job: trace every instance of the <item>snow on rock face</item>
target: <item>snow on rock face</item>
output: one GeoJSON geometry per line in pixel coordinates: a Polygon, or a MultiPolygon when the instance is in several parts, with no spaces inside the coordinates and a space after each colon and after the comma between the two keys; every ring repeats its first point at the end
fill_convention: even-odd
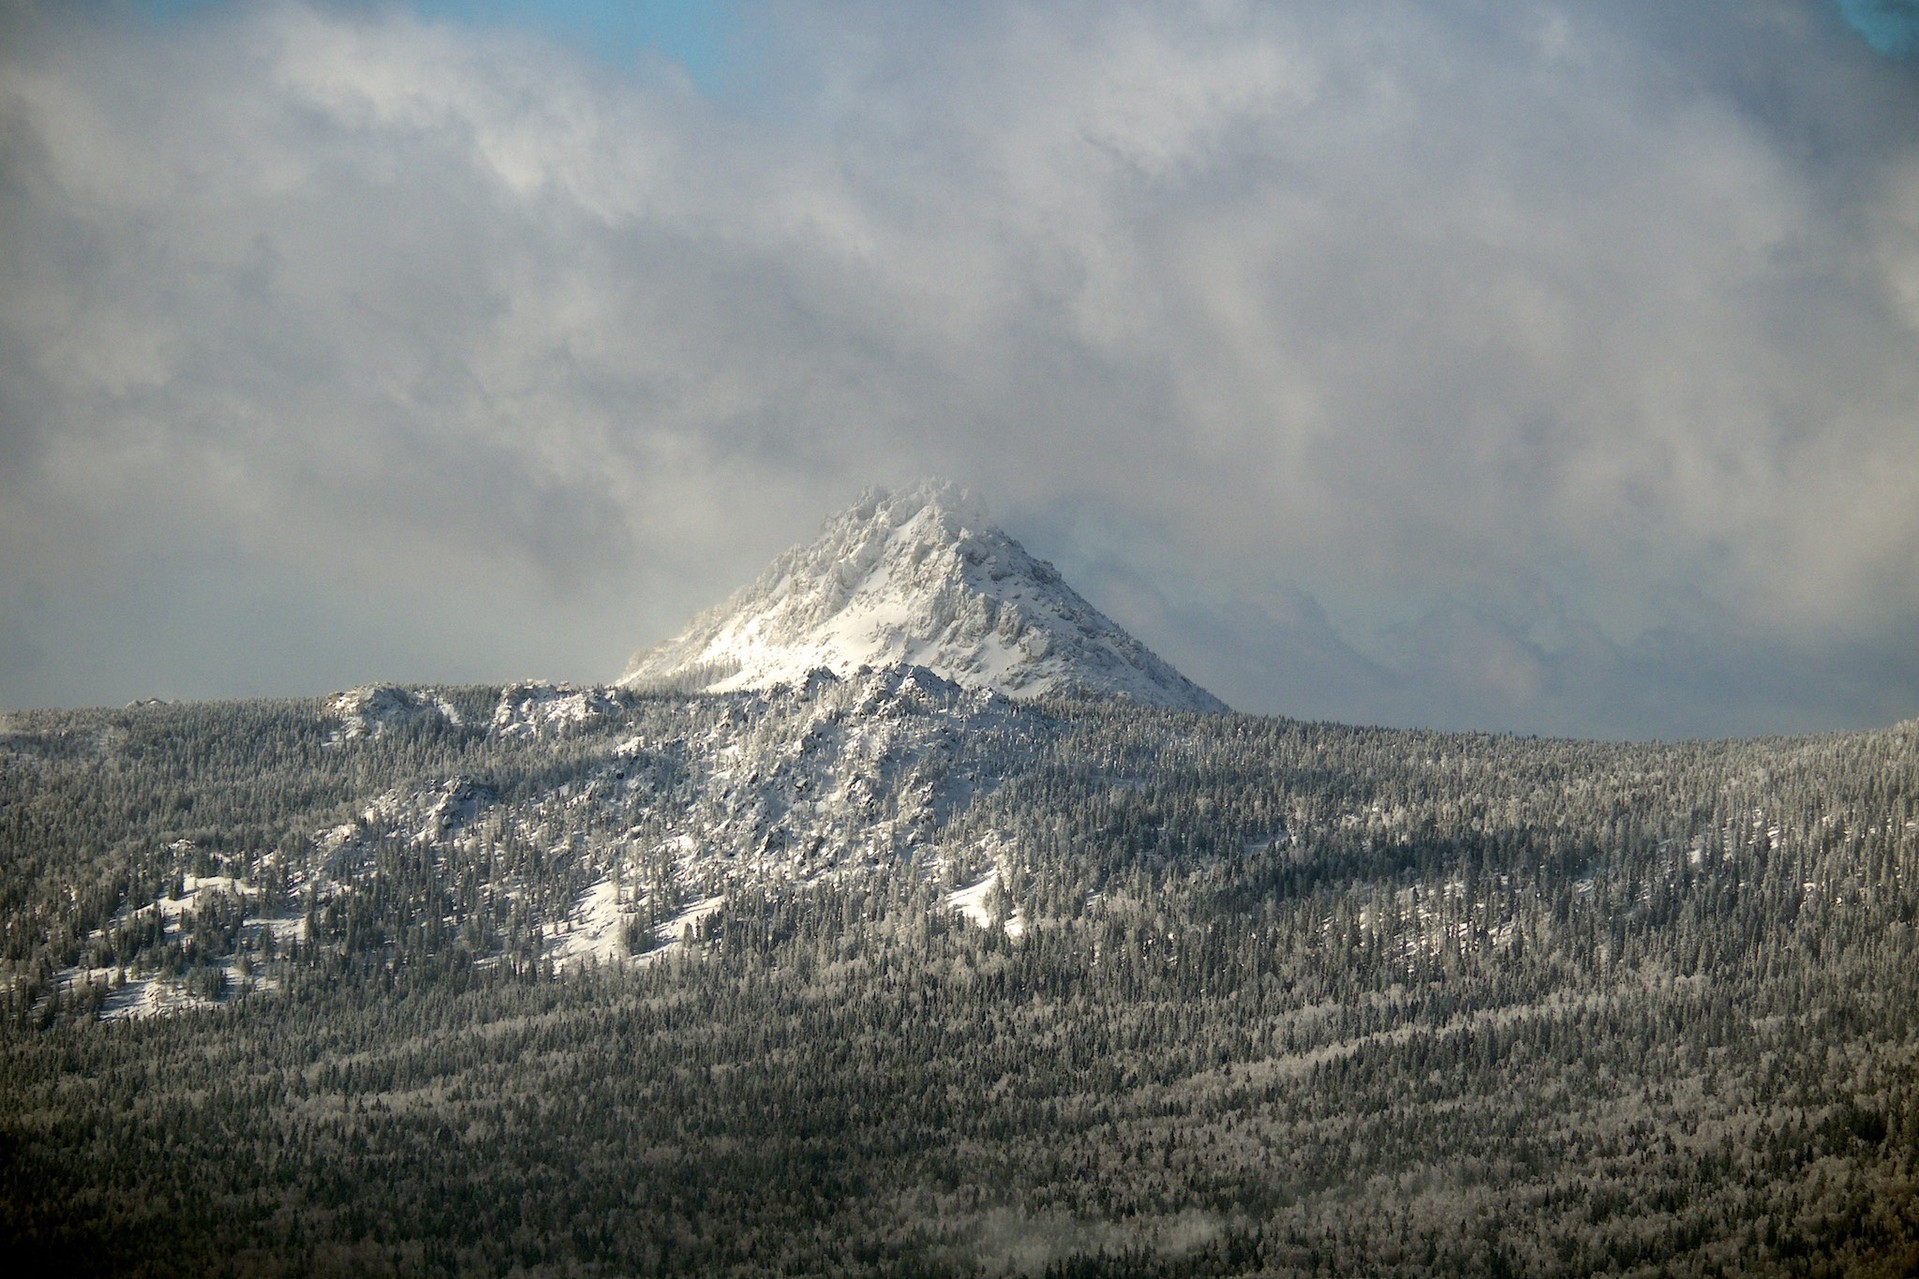
{"type": "Polygon", "coordinates": [[[502,738],[539,737],[561,734],[619,709],[617,698],[607,690],[599,687],[576,688],[569,684],[556,684],[531,681],[509,686],[502,691],[491,726],[493,732],[502,738]]]}
{"type": "Polygon", "coordinates": [[[439,717],[454,725],[461,723],[457,708],[435,689],[409,689],[395,685],[370,685],[331,695],[326,704],[327,713],[340,721],[341,727],[336,737],[348,740],[379,735],[392,726],[427,716],[439,717]]]}
{"type": "Polygon", "coordinates": [[[443,784],[414,837],[415,843],[427,843],[439,838],[447,838],[469,826],[498,796],[492,787],[476,783],[467,777],[462,776],[451,779],[443,784]]]}
{"type": "Polygon", "coordinates": [[[771,696],[740,695],[709,733],[683,741],[677,768],[700,781],[688,805],[674,817],[662,838],[686,843],[681,871],[685,886],[713,893],[734,884],[803,881],[849,867],[886,865],[930,846],[951,813],[992,782],[964,757],[967,744],[1002,730],[1014,706],[991,692],[968,691],[921,668],[890,668],[863,672],[845,681],[827,675],[771,696]]]}
{"type": "Polygon", "coordinates": [[[994,689],[1014,697],[1118,697],[1148,705],[1208,711],[1225,711],[1223,703],[1188,680],[1073,591],[1053,568],[983,518],[968,494],[944,482],[930,481],[894,495],[875,488],[827,523],[815,543],[786,551],[761,577],[660,646],[637,654],[619,683],[629,687],[721,692],[803,682],[819,667],[845,678],[862,667],[922,666],[969,689],[994,689]]]}

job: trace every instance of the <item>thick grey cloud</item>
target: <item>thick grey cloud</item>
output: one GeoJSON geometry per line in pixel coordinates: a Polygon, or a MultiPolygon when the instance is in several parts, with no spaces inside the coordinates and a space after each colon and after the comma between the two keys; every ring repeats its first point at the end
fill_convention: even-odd
{"type": "Polygon", "coordinates": [[[742,12],[740,89],[716,101],[663,61],[620,69],[522,36],[416,22],[399,9],[237,5],[158,25],[106,8],[12,6],[0,42],[0,704],[317,690],[371,678],[604,677],[865,485],[940,471],[972,485],[1094,600],[1236,706],[1342,719],[1626,735],[1764,731],[1882,723],[1919,710],[1919,359],[1919,74],[1872,51],[1830,4],[1269,6],[1212,4],[771,5],[742,12]]]}

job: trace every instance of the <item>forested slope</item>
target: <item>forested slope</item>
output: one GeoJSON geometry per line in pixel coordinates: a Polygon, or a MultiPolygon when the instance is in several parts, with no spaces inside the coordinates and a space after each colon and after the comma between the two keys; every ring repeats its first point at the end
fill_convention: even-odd
{"type": "Polygon", "coordinates": [[[1017,704],[901,670],[768,693],[704,697],[556,688],[373,690],[345,698],[12,715],[0,733],[0,886],[8,983],[0,1055],[0,1207],[12,1254],[78,1271],[197,1273],[1907,1274],[1919,1260],[1919,731],[1725,743],[1620,745],[1404,732],[1068,703],[1017,704]]]}

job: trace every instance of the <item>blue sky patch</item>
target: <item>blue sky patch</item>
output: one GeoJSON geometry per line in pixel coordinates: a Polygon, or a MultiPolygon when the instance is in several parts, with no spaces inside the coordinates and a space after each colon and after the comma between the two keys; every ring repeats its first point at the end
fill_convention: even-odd
{"type": "MultiPolygon", "coordinates": [[[[478,27],[505,27],[533,32],[583,49],[606,63],[625,69],[651,52],[681,64],[700,89],[711,94],[724,87],[734,62],[731,38],[737,6],[724,0],[413,0],[404,0],[402,6],[423,18],[478,27]]],[[[162,21],[181,18],[199,10],[224,6],[232,0],[145,0],[146,12],[162,21]]]]}
{"type": "Polygon", "coordinates": [[[1892,57],[1904,57],[1919,46],[1919,0],[1839,0],[1839,6],[1846,20],[1880,54],[1892,57]]]}
{"type": "Polygon", "coordinates": [[[731,63],[728,38],[734,21],[731,4],[682,0],[567,0],[557,3],[534,0],[412,0],[408,7],[424,17],[461,22],[471,25],[518,27],[577,45],[615,66],[629,66],[649,51],[679,62],[702,89],[711,93],[723,83],[731,63]]]}

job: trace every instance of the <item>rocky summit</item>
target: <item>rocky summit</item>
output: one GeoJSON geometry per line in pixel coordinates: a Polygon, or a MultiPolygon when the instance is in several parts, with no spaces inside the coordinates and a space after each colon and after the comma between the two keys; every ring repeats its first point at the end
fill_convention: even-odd
{"type": "Polygon", "coordinates": [[[816,540],[781,554],[761,576],[664,643],[636,654],[619,683],[628,687],[718,692],[799,683],[819,667],[844,677],[861,667],[922,666],[969,689],[993,689],[1019,699],[1046,697],[1118,698],[1142,705],[1215,712],[1228,709],[1073,591],[1054,568],[990,522],[970,494],[944,481],[930,480],[899,492],[869,488],[854,505],[827,520],[816,540]]]}

